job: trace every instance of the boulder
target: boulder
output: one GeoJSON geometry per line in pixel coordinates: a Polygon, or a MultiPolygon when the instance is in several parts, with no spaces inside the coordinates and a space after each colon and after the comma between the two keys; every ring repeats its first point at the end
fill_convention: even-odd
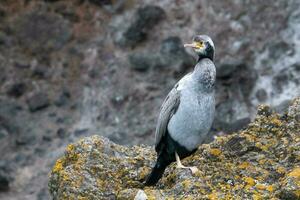
{"type": "Polygon", "coordinates": [[[121,37],[117,39],[117,43],[121,46],[125,47],[126,46],[133,47],[137,45],[137,44],[146,40],[148,32],[151,32],[151,29],[156,25],[163,19],[164,19],[166,15],[164,10],[161,7],[152,5],[146,5],[148,6],[141,7],[137,10],[131,22],[126,29],[122,31],[121,37]]]}
{"type": "Polygon", "coordinates": [[[156,156],[153,148],[145,145],[129,147],[117,145],[105,138],[98,136],[86,137],[73,144],[68,145],[63,156],[57,160],[51,172],[49,182],[49,189],[53,199],[241,199],[300,199],[300,144],[300,123],[299,119],[300,107],[300,98],[296,98],[290,105],[287,112],[282,115],[275,113],[266,105],[259,106],[256,118],[249,124],[247,128],[231,135],[217,137],[212,143],[200,146],[193,155],[183,160],[183,164],[197,166],[200,172],[192,175],[190,171],[185,169],[177,169],[175,163],[171,164],[166,170],[162,178],[155,187],[144,187],[143,183],[155,162],[156,156]]]}
{"type": "Polygon", "coordinates": [[[29,109],[31,112],[35,112],[39,110],[41,110],[49,106],[50,105],[50,101],[48,95],[46,93],[42,92],[38,92],[33,94],[27,99],[27,102],[29,109]]]}

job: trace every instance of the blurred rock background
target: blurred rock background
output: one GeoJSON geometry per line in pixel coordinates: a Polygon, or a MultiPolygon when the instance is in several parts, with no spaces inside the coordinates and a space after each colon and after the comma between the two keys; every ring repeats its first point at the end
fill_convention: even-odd
{"type": "Polygon", "coordinates": [[[0,5],[0,191],[0,199],[14,200],[19,199],[50,199],[47,188],[48,174],[55,161],[62,153],[66,144],[92,133],[96,134],[100,132],[116,143],[130,145],[143,143],[153,144],[156,119],[162,101],[174,84],[186,73],[193,69],[196,57],[193,53],[184,49],[182,43],[190,42],[194,34],[206,34],[211,36],[216,45],[217,89],[217,113],[212,132],[216,134],[228,133],[244,127],[253,117],[257,105],[261,103],[270,104],[279,112],[286,108],[290,99],[300,94],[300,4],[298,0],[283,1],[279,0],[254,1],[242,0],[197,0],[184,1],[158,0],[72,0],[21,0],[15,1],[1,0],[0,5]]]}

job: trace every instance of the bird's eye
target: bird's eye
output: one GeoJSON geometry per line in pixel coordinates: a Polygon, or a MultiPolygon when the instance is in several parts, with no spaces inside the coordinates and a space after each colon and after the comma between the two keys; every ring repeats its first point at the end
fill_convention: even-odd
{"type": "Polygon", "coordinates": [[[202,48],[204,45],[205,44],[201,41],[199,41],[198,40],[197,45],[198,48],[202,48]]]}

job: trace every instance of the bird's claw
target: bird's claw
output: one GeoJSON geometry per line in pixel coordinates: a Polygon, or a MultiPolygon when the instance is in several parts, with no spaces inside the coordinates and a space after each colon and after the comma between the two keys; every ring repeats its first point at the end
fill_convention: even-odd
{"type": "Polygon", "coordinates": [[[195,174],[200,171],[199,170],[197,167],[193,166],[188,168],[191,170],[192,174],[195,174]]]}

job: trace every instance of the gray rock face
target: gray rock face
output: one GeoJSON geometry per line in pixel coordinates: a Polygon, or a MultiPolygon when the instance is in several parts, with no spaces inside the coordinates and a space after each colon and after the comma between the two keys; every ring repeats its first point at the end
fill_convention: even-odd
{"type": "Polygon", "coordinates": [[[39,53],[42,51],[46,51],[46,52],[61,49],[71,37],[72,33],[71,34],[70,24],[65,20],[61,16],[37,10],[34,11],[18,17],[14,23],[15,24],[12,28],[15,33],[16,38],[23,48],[28,49],[34,53],[39,53]]]}
{"type": "Polygon", "coordinates": [[[163,9],[158,6],[147,5],[149,6],[142,7],[137,10],[135,14],[131,24],[129,26],[122,34],[122,39],[121,37],[119,41],[117,41],[119,45],[124,46],[129,46],[133,47],[137,45],[139,43],[145,40],[146,40],[148,32],[151,33],[151,29],[165,17],[165,13],[163,9]]]}
{"type": "Polygon", "coordinates": [[[189,69],[193,68],[195,64],[195,60],[192,56],[188,54],[184,48],[181,40],[177,37],[171,37],[164,39],[161,43],[160,50],[159,52],[151,51],[153,50],[148,51],[133,53],[129,55],[128,59],[131,65],[132,69],[139,71],[146,71],[149,69],[155,69],[153,70],[162,69],[171,69],[178,73],[183,74],[189,69]]]}
{"type": "Polygon", "coordinates": [[[9,188],[9,181],[6,176],[5,176],[0,173],[0,192],[7,191],[9,188]]]}
{"type": "Polygon", "coordinates": [[[27,101],[30,111],[33,112],[43,109],[49,106],[50,104],[49,97],[48,99],[48,94],[43,92],[37,92],[28,98],[27,101]]]}
{"type": "Polygon", "coordinates": [[[15,97],[19,97],[23,95],[26,91],[26,84],[21,82],[22,83],[15,83],[10,86],[9,87],[7,91],[7,94],[10,96],[15,97]]]}

